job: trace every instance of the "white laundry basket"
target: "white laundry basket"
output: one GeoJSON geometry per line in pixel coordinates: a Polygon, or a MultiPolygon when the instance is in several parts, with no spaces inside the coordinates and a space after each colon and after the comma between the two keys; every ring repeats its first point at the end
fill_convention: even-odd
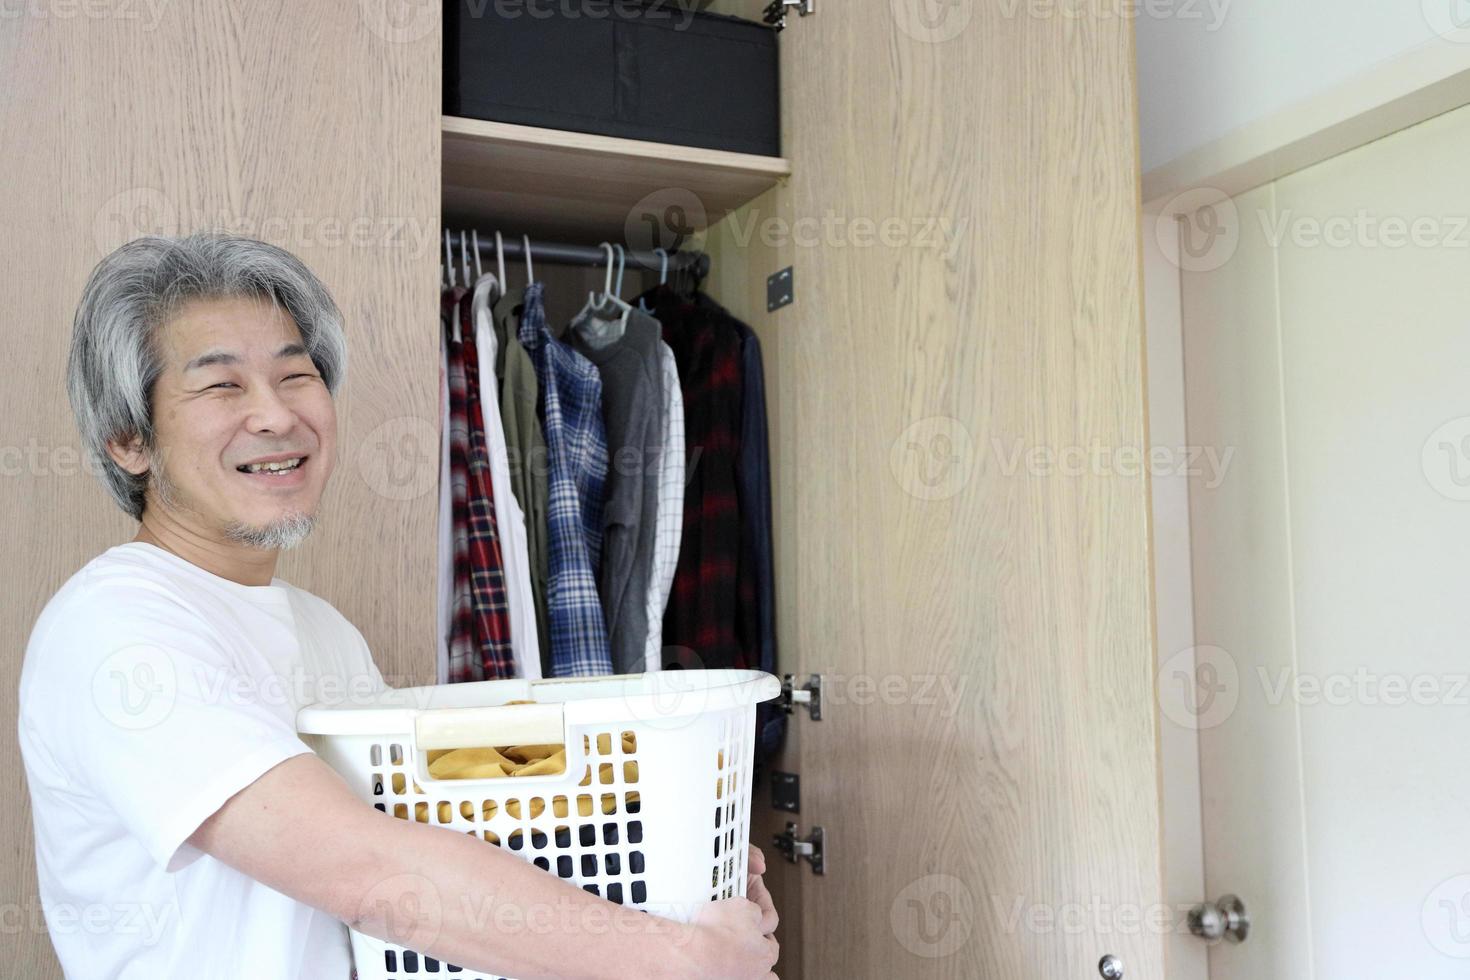
{"type": "MultiPolygon", "coordinates": [[[[781,683],[771,674],[740,670],[681,670],[594,678],[493,681],[389,690],[368,700],[306,706],[298,713],[297,727],[303,738],[365,800],[388,814],[480,837],[608,900],[687,922],[705,901],[745,895],[756,704],[779,696],[781,683]],[[564,743],[568,762],[563,774],[468,780],[429,779],[426,753],[431,749],[564,743]]],[[[437,976],[484,980],[491,979],[352,930],[351,939],[358,980],[437,976]]]]}

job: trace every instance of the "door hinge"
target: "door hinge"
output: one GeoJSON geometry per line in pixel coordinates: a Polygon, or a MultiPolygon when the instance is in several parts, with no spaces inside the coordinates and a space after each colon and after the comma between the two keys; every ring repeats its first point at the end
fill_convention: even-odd
{"type": "Polygon", "coordinates": [[[817,721],[821,720],[821,675],[817,674],[810,675],[809,680],[800,688],[795,688],[795,675],[787,674],[783,676],[782,693],[777,703],[788,715],[794,714],[797,704],[806,707],[812,720],[817,721]]]}
{"type": "Polygon", "coordinates": [[[785,28],[788,13],[791,8],[795,8],[800,16],[804,17],[814,13],[815,0],[772,0],[765,9],[763,15],[764,23],[779,31],[785,28]]]}
{"type": "Polygon", "coordinates": [[[796,864],[803,858],[810,863],[814,874],[821,875],[825,874],[825,835],[822,827],[814,827],[808,837],[804,841],[798,837],[799,828],[797,823],[788,821],[784,833],[773,835],[773,844],[790,863],[796,864]]]}

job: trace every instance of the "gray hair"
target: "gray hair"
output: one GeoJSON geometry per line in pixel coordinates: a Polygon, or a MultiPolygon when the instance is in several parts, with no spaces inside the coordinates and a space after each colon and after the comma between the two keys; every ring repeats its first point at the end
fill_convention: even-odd
{"type": "Polygon", "coordinates": [[[89,277],[75,315],[67,371],[68,394],[85,449],[113,500],[135,519],[140,519],[151,471],[136,476],[121,467],[106,452],[109,439],[125,443],[136,436],[155,462],[151,394],[163,366],[156,339],[157,332],[183,305],[194,300],[257,297],[285,310],[294,320],[305,348],[334,396],[346,375],[346,344],[340,311],[319,279],[296,256],[274,245],[231,235],[200,233],[184,237],[142,237],[123,245],[99,262],[89,277]]]}

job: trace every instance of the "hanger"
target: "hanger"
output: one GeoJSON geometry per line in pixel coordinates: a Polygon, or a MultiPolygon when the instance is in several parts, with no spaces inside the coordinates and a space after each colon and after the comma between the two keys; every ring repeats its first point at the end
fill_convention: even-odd
{"type": "Polygon", "coordinates": [[[486,304],[491,304],[504,292],[503,278],[497,280],[496,275],[484,272],[482,264],[477,230],[471,230],[472,245],[476,277],[474,284],[474,298],[483,300],[486,304]]]}
{"type": "MultiPolygon", "coordinates": [[[[606,250],[607,268],[605,280],[605,289],[610,292],[611,288],[612,265],[614,255],[611,245],[605,241],[598,246],[606,250]]],[[[589,290],[588,299],[584,306],[575,319],[580,319],[599,304],[596,290],[589,290]]]]}
{"type": "Polygon", "coordinates": [[[527,284],[529,286],[535,281],[533,276],[531,243],[528,235],[523,235],[523,254],[526,266],[527,284]]]}
{"type": "Polygon", "coordinates": [[[604,342],[619,339],[626,328],[627,317],[632,307],[618,296],[613,281],[614,246],[604,241],[599,246],[607,251],[607,262],[604,291],[600,297],[595,291],[589,293],[588,302],[572,321],[573,325],[584,338],[596,338],[604,342]]]}
{"type": "Polygon", "coordinates": [[[599,312],[606,307],[610,308],[613,300],[617,295],[614,285],[613,276],[616,253],[613,245],[604,241],[600,247],[607,249],[607,261],[604,288],[600,296],[596,296],[592,306],[594,312],[599,312]]]}
{"type": "MultiPolygon", "coordinates": [[[[457,285],[455,273],[456,269],[452,254],[451,233],[447,228],[444,232],[444,244],[446,261],[445,265],[450,290],[454,289],[457,285]]],[[[452,339],[459,343],[462,339],[458,317],[450,314],[452,339]]]]}
{"type": "Polygon", "coordinates": [[[690,285],[690,265],[687,255],[684,261],[678,266],[674,274],[671,288],[676,295],[682,298],[686,298],[686,292],[690,285]]]}
{"type": "MultiPolygon", "coordinates": [[[[663,247],[658,247],[654,249],[654,253],[659,256],[661,261],[660,270],[659,285],[662,286],[666,285],[667,281],[669,257],[668,253],[663,247]]],[[[652,308],[647,305],[645,297],[640,295],[638,302],[639,309],[644,313],[648,313],[652,312],[652,308]]]]}
{"type": "Polygon", "coordinates": [[[506,273],[502,233],[497,230],[495,234],[497,265],[499,280],[503,292],[508,289],[508,281],[506,273]]]}
{"type": "Polygon", "coordinates": [[[464,275],[463,280],[466,286],[471,285],[469,258],[467,248],[465,231],[461,230],[459,236],[460,256],[464,275]]]}
{"type": "MultiPolygon", "coordinates": [[[[474,259],[477,286],[481,280],[488,280],[497,295],[504,291],[505,283],[503,264],[502,258],[499,277],[492,273],[486,273],[483,269],[480,254],[480,246],[478,240],[478,230],[472,230],[472,252],[474,259]]],[[[497,243],[500,235],[497,231],[497,243]]]]}
{"type": "Polygon", "coordinates": [[[703,253],[697,252],[688,253],[688,259],[682,267],[682,272],[685,278],[683,285],[687,286],[687,299],[694,299],[699,292],[703,280],[703,276],[700,271],[706,261],[706,257],[703,253]]]}

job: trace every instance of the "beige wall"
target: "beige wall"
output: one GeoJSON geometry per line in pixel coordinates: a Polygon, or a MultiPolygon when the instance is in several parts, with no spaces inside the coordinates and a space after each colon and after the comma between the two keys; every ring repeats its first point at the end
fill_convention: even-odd
{"type": "MultiPolygon", "coordinates": [[[[338,400],[340,452],[319,528],[304,549],[283,559],[280,575],[332,601],[365,635],[384,674],[397,684],[431,681],[437,413],[435,236],[438,225],[439,32],[437,18],[407,25],[372,19],[370,5],[180,2],[166,4],[12,5],[0,23],[0,118],[0,266],[7,270],[3,322],[8,368],[0,427],[6,568],[3,589],[0,736],[17,771],[15,690],[28,631],[48,596],[82,564],[109,546],[132,538],[135,527],[76,460],[79,442],[62,383],[74,304],[87,273],[108,250],[140,233],[224,225],[288,247],[322,277],[344,311],[349,341],[348,381],[338,400]]],[[[19,787],[0,803],[0,891],[5,902],[0,956],[9,976],[40,980],[60,975],[39,913],[28,796],[19,787]]]]}

